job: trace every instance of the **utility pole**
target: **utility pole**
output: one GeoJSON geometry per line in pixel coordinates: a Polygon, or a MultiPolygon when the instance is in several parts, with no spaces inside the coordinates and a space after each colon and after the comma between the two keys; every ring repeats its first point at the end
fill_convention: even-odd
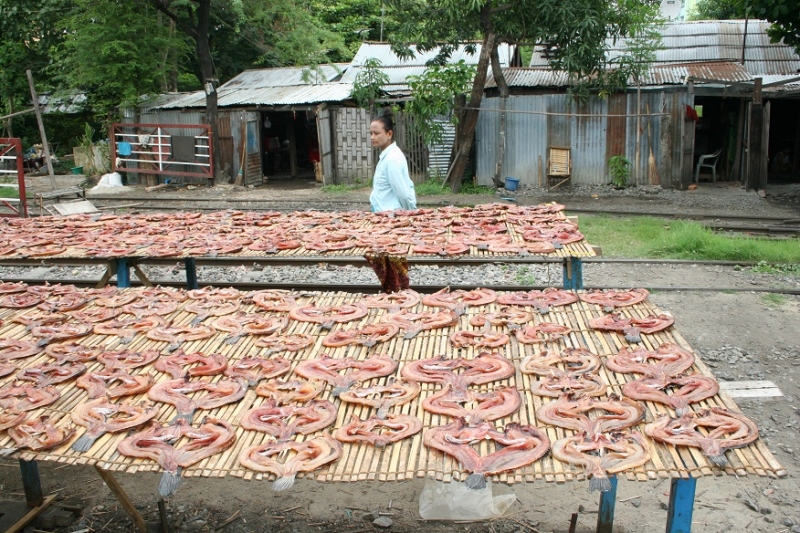
{"type": "Polygon", "coordinates": [[[51,186],[55,191],[56,185],[54,175],[53,165],[45,130],[41,111],[39,105],[38,96],[36,92],[31,70],[29,68],[26,72],[29,83],[33,104],[42,141],[44,154],[51,182],[51,186]]]}

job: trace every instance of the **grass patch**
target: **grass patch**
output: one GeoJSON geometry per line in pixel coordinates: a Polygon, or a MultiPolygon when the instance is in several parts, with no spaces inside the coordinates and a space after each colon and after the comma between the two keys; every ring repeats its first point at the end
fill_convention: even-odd
{"type": "Polygon", "coordinates": [[[580,216],[580,228],[590,243],[601,246],[605,255],[609,257],[688,259],[699,260],[762,261],[772,264],[785,264],[800,263],[800,247],[797,240],[790,239],[776,240],[730,234],[717,234],[693,221],[668,220],[649,217],[612,217],[600,214],[600,216],[580,216]]]}
{"type": "Polygon", "coordinates": [[[415,184],[415,191],[417,196],[425,196],[447,194],[452,192],[450,188],[442,186],[441,181],[435,178],[431,178],[424,182],[419,184],[415,184]]]}
{"type": "Polygon", "coordinates": [[[800,276],[800,264],[796,263],[792,264],[772,264],[765,261],[760,261],[757,265],[751,268],[751,272],[771,274],[788,274],[794,276],[800,276]]]}
{"type": "Polygon", "coordinates": [[[361,189],[367,186],[359,182],[354,183],[356,184],[339,184],[325,185],[321,187],[322,192],[326,193],[337,194],[341,194],[361,189]]]}
{"type": "Polygon", "coordinates": [[[532,273],[528,267],[522,265],[517,271],[515,275],[515,279],[518,284],[523,285],[534,285],[538,282],[536,276],[532,273]]]}
{"type": "Polygon", "coordinates": [[[779,307],[783,305],[787,302],[787,298],[783,294],[770,293],[766,293],[761,296],[761,298],[764,304],[770,307],[779,307]]]}
{"type": "Polygon", "coordinates": [[[19,198],[19,189],[12,187],[6,187],[0,186],[0,197],[5,198],[19,198]]]}
{"type": "Polygon", "coordinates": [[[478,185],[474,183],[466,182],[462,184],[460,191],[461,194],[488,195],[493,195],[495,191],[494,188],[482,185],[478,185]]]}

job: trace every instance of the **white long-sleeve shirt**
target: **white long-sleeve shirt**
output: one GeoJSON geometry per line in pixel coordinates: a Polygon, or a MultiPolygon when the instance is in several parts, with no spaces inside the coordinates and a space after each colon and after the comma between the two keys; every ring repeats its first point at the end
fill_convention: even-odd
{"type": "Polygon", "coordinates": [[[409,176],[407,160],[401,149],[393,142],[381,152],[375,171],[373,179],[373,188],[370,199],[373,212],[379,212],[397,209],[416,209],[416,198],[414,185],[409,176]]]}

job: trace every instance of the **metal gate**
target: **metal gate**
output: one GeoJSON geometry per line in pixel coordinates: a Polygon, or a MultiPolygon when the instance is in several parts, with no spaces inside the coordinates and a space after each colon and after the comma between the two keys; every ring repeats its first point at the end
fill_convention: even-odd
{"type": "Polygon", "coordinates": [[[197,124],[126,124],[116,123],[111,125],[111,155],[113,171],[157,176],[214,179],[213,166],[212,130],[209,125],[197,124]]]}
{"type": "Polygon", "coordinates": [[[19,198],[0,198],[0,202],[4,206],[12,211],[12,214],[0,214],[0,216],[7,217],[11,217],[15,216],[24,217],[28,217],[25,183],[24,176],[22,144],[20,138],[0,138],[0,176],[4,177],[9,176],[15,176],[18,182],[19,198]]]}

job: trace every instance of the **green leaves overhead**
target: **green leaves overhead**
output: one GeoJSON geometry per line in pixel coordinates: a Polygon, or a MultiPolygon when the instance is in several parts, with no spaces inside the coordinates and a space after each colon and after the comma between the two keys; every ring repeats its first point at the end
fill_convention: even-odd
{"type": "Polygon", "coordinates": [[[435,65],[427,69],[422,75],[408,77],[408,83],[415,97],[406,106],[406,111],[419,119],[416,123],[420,134],[427,144],[433,144],[441,141],[444,130],[440,119],[448,119],[452,124],[457,124],[457,115],[453,114],[454,101],[456,97],[466,94],[470,89],[475,73],[475,68],[468,65],[462,60],[455,64],[443,66],[435,65]]]}

